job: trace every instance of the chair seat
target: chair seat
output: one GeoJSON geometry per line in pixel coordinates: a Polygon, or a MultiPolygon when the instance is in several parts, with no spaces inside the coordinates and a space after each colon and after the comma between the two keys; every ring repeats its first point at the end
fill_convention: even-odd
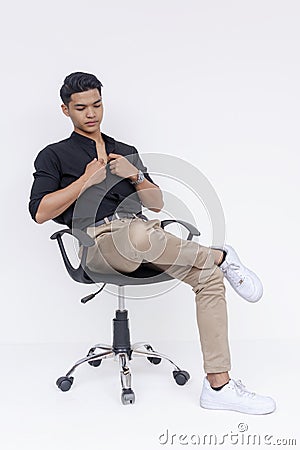
{"type": "Polygon", "coordinates": [[[116,271],[116,273],[109,274],[93,272],[86,268],[84,269],[87,282],[91,280],[94,282],[98,282],[111,283],[117,285],[136,285],[140,285],[157,283],[171,280],[175,279],[149,262],[145,262],[140,265],[135,271],[126,273],[116,271]]]}
{"type": "MultiPolygon", "coordinates": [[[[73,280],[81,283],[90,284],[99,282],[106,283],[110,283],[121,286],[128,285],[141,285],[150,284],[173,280],[175,278],[161,270],[153,264],[149,262],[143,262],[135,271],[126,273],[117,271],[114,273],[98,273],[90,271],[85,265],[87,248],[94,245],[94,241],[85,231],[78,229],[72,229],[67,228],[58,231],[51,235],[50,240],[58,239],[57,240],[66,269],[73,280]],[[84,248],[85,252],[82,257],[80,265],[76,268],[72,266],[63,243],[62,238],[63,234],[68,234],[74,236],[84,248]]],[[[200,234],[196,227],[182,220],[171,219],[161,221],[161,226],[163,229],[168,225],[172,223],[178,223],[190,231],[187,240],[191,240],[193,236],[199,236],[200,234]]]]}

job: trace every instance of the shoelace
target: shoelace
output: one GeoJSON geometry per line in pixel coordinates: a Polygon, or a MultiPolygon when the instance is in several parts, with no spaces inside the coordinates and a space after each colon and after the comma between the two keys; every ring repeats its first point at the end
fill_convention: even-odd
{"type": "Polygon", "coordinates": [[[236,264],[232,263],[229,263],[223,270],[223,271],[226,275],[226,276],[233,284],[237,286],[241,285],[244,280],[239,270],[240,268],[240,266],[236,264]]]}
{"type": "Polygon", "coordinates": [[[231,380],[233,381],[238,392],[240,396],[246,396],[251,397],[251,398],[255,396],[255,393],[247,390],[245,386],[241,381],[240,379],[238,380],[231,380]]]}

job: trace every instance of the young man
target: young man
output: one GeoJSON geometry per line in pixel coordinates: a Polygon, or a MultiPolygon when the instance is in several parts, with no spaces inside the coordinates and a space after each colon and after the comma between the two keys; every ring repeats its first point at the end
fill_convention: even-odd
{"type": "Polygon", "coordinates": [[[204,247],[195,242],[183,240],[162,229],[158,219],[149,220],[142,213],[142,205],[158,213],[163,207],[163,195],[158,185],[152,180],[134,147],[117,141],[101,132],[100,127],[103,117],[102,84],[94,75],[77,72],[67,76],[60,91],[62,102],[62,112],[71,119],[74,129],[70,137],[60,142],[49,145],[39,152],[35,161],[35,171],[29,206],[32,218],[40,225],[50,219],[67,226],[84,229],[95,238],[95,245],[89,248],[87,264],[92,271],[105,272],[113,269],[125,272],[134,271],[145,260],[150,261],[158,267],[167,271],[170,275],[191,285],[196,295],[197,319],[206,375],[204,379],[200,402],[202,407],[212,409],[227,409],[253,414],[264,414],[273,412],[276,406],[272,398],[249,392],[241,382],[229,378],[230,358],[228,339],[224,276],[239,295],[248,301],[255,302],[261,298],[263,291],[262,285],[258,277],[242,264],[233,248],[227,245],[220,249],[204,247]]]}

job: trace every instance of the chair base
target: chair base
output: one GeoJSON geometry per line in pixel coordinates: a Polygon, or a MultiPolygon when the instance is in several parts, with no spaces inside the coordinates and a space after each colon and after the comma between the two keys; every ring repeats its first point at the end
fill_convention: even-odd
{"type": "Polygon", "coordinates": [[[102,360],[110,358],[118,359],[119,363],[121,387],[121,400],[124,405],[135,403],[135,396],[131,386],[131,374],[129,366],[129,361],[135,356],[140,356],[147,357],[149,362],[156,365],[160,363],[162,359],[167,360],[173,367],[173,377],[178,385],[184,385],[189,380],[190,376],[186,371],[182,370],[167,356],[154,350],[150,344],[146,342],[139,342],[131,345],[129,332],[127,310],[117,310],[113,323],[113,345],[101,344],[97,344],[89,349],[87,356],[77,361],[67,373],[65,376],[59,378],[56,382],[58,388],[63,391],[67,391],[71,388],[74,379],[72,375],[77,368],[82,364],[87,362],[92,366],[96,367],[101,365],[102,360]]]}

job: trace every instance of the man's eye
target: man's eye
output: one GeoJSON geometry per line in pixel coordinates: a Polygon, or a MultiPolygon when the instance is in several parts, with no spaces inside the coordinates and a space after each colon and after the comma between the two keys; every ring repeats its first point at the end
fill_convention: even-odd
{"type": "Polygon", "coordinates": [[[77,111],[83,111],[85,109],[83,108],[76,108],[77,111]]]}
{"type": "Polygon", "coordinates": [[[97,105],[94,105],[95,108],[97,108],[101,107],[101,104],[97,105]]]}

